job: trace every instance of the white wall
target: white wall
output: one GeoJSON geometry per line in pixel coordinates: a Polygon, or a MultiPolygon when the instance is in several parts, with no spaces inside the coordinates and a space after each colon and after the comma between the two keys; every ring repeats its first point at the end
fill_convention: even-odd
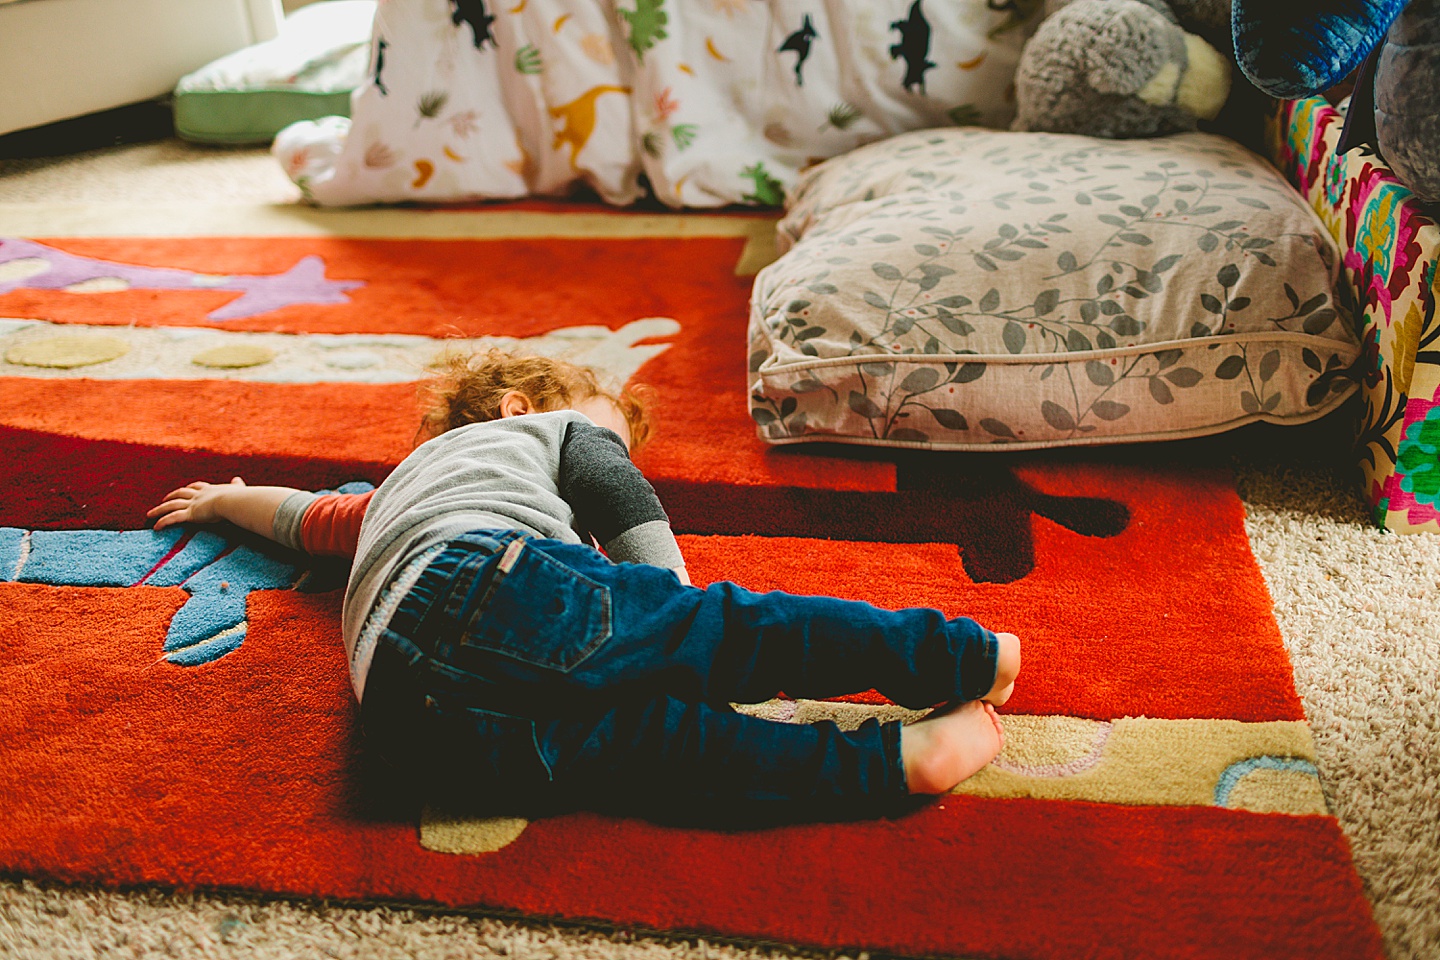
{"type": "Polygon", "coordinates": [[[180,77],[228,53],[275,36],[281,14],[280,0],[28,0],[0,4],[0,123],[0,134],[162,96],[170,92],[180,77]]]}

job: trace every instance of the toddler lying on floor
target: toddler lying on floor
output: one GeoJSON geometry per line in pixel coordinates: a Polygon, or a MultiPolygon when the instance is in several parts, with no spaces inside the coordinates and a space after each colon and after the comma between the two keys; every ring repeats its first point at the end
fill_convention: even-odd
{"type": "Polygon", "coordinates": [[[452,360],[434,383],[415,449],[373,493],[319,495],[284,487],[198,482],[174,491],[148,513],[158,530],[178,523],[227,521],[301,551],[354,558],[341,616],[351,675],[368,747],[432,799],[509,813],[575,807],[716,822],[761,811],[798,819],[886,815],[903,809],[912,795],[944,793],[989,763],[1004,743],[995,707],[1008,699],[1020,667],[1019,639],[931,609],[888,610],[829,597],[752,592],[728,582],[692,587],[665,511],[627,452],[649,434],[646,410],[633,393],[602,390],[593,371],[549,358],[514,356],[498,351],[452,360]],[[907,708],[941,707],[912,725],[870,720],[848,733],[829,721],[793,725],[737,714],[729,704],[763,702],[778,695],[824,699],[874,689],[907,708]]]}

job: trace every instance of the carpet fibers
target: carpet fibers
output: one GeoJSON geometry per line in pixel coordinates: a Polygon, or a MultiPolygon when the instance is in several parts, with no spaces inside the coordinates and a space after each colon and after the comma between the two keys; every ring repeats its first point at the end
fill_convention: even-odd
{"type": "MultiPolygon", "coordinates": [[[[20,494],[0,505],[1,794],[12,817],[0,835],[0,867],[43,880],[127,886],[161,884],[364,901],[384,898],[634,927],[929,956],[1380,956],[1379,942],[1228,470],[1200,465],[1217,448],[1015,459],[766,451],[744,420],[743,373],[725,345],[739,341],[758,232],[748,217],[608,218],[600,228],[567,226],[584,212],[406,212],[403,233],[394,218],[343,215],[312,231],[314,216],[266,227],[233,211],[188,212],[213,224],[163,237],[163,219],[130,216],[122,233],[75,214],[63,233],[9,229],[26,216],[44,219],[43,203],[16,213],[3,233],[31,243],[0,278],[3,488],[20,494]],[[401,817],[372,810],[338,652],[334,574],[230,535],[168,541],[142,529],[139,514],[168,485],[195,477],[244,472],[252,480],[331,486],[378,481],[413,433],[413,385],[425,352],[445,338],[518,341],[657,386],[664,432],[640,460],[669,506],[696,581],[832,593],[898,606],[922,602],[1021,633],[1027,641],[1026,677],[1009,709],[1002,760],[959,793],[914,815],[870,824],[796,826],[748,833],[681,830],[583,815],[509,824],[459,820],[442,810],[401,817]]],[[[0,909],[19,946],[35,941],[25,904],[151,907],[154,896],[66,893],[23,881],[5,887],[0,909]]],[[[755,710],[788,720],[833,715],[841,723],[891,709],[872,696],[835,704],[773,702],[755,710]]],[[[190,902],[229,912],[195,936],[241,944],[260,924],[249,899],[190,902]]],[[[591,935],[596,952],[649,948],[591,935]]]]}

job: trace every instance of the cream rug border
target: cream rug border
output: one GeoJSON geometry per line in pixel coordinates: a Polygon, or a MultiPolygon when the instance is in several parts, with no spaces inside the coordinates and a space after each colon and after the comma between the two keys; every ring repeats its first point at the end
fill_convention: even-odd
{"type": "Polygon", "coordinates": [[[46,238],[287,237],[334,237],[360,239],[486,240],[553,238],[668,239],[743,238],[746,242],[735,268],[736,276],[750,276],[777,257],[773,215],[645,214],[617,213],[554,213],[516,210],[322,209],[299,205],[271,204],[200,205],[184,203],[30,203],[5,204],[0,200],[0,237],[46,238]]]}

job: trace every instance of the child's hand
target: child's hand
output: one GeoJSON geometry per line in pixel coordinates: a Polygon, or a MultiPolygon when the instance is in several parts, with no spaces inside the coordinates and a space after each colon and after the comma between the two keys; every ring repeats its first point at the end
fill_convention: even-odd
{"type": "Polygon", "coordinates": [[[146,517],[158,517],[153,528],[159,530],[184,522],[210,523],[226,519],[222,513],[220,503],[238,487],[246,487],[242,478],[236,477],[226,484],[214,484],[203,482],[196,482],[168,493],[162,503],[147,512],[146,517]]]}

